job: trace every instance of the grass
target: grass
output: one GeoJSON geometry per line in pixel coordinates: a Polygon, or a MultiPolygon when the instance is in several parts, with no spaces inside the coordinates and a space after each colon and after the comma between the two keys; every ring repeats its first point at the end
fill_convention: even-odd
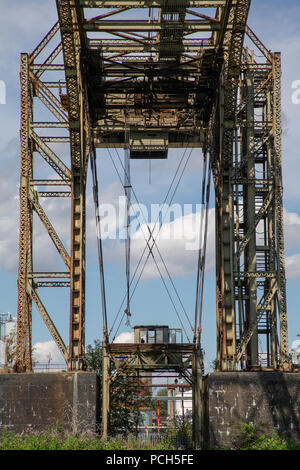
{"type": "Polygon", "coordinates": [[[132,436],[125,438],[110,438],[104,441],[96,434],[90,433],[75,435],[63,432],[54,428],[49,430],[40,432],[29,432],[17,433],[4,431],[0,435],[0,450],[90,450],[173,450],[177,448],[166,438],[154,443],[150,441],[139,440],[132,436]]]}
{"type": "MultiPolygon", "coordinates": [[[[104,441],[96,434],[91,433],[77,434],[66,433],[58,426],[47,430],[39,432],[29,431],[18,434],[10,431],[5,431],[0,434],[0,450],[103,450],[177,450],[185,448],[175,443],[172,437],[163,438],[155,442],[148,440],[138,439],[130,435],[124,438],[118,437],[112,437],[104,441]]],[[[236,434],[234,438],[234,445],[229,450],[300,450],[300,444],[292,442],[281,437],[276,433],[269,435],[260,431],[256,427],[242,422],[240,429],[236,434]]]]}

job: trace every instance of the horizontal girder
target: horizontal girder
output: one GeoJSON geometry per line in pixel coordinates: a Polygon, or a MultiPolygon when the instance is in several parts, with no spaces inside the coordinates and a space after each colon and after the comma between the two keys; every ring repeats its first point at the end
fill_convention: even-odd
{"type": "MultiPolygon", "coordinates": [[[[171,43],[165,43],[163,46],[154,40],[146,40],[142,43],[135,40],[136,39],[124,40],[115,40],[117,39],[105,40],[89,39],[88,43],[90,49],[100,49],[104,54],[108,53],[125,52],[129,49],[135,53],[141,53],[158,52],[163,49],[169,50],[168,49],[171,43]]],[[[194,52],[199,52],[199,50],[214,50],[215,46],[210,39],[205,39],[201,40],[185,40],[180,44],[172,44],[173,51],[185,53],[194,52]]]]}
{"type": "Polygon", "coordinates": [[[183,23],[175,22],[164,23],[156,21],[150,23],[145,20],[103,20],[99,22],[91,22],[83,24],[83,30],[91,32],[95,31],[108,32],[156,32],[180,30],[188,32],[210,32],[220,30],[220,24],[204,20],[197,21],[187,20],[183,23]]]}
{"type": "MultiPolygon", "coordinates": [[[[162,131],[166,127],[182,128],[185,133],[174,143],[175,147],[186,140],[196,122],[198,127],[205,129],[208,125],[215,87],[219,57],[217,52],[222,49],[225,30],[230,33],[232,25],[227,14],[229,1],[209,1],[175,0],[170,4],[164,0],[130,0],[74,1],[67,2],[73,15],[73,27],[74,35],[78,35],[85,64],[85,74],[89,98],[91,117],[97,136],[97,146],[103,137],[103,143],[109,144],[106,135],[111,134],[111,143],[117,142],[123,146],[124,131],[117,134],[112,119],[116,119],[121,126],[139,126],[140,116],[147,120],[147,125],[151,127],[159,125],[162,131]],[[207,15],[201,8],[212,9],[207,15]],[[100,121],[106,125],[97,125],[100,121]]],[[[196,141],[203,143],[203,138],[192,139],[192,146],[196,141]]]]}
{"type": "MultiPolygon", "coordinates": [[[[164,6],[166,0],[80,0],[80,6],[86,8],[121,8],[125,6],[132,8],[158,8],[164,6]]],[[[182,7],[205,8],[215,8],[222,7],[226,4],[226,0],[172,0],[172,7],[182,7]]]]}

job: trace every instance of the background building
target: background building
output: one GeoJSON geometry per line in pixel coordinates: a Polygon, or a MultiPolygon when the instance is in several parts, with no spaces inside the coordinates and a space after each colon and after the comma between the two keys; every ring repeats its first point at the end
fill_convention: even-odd
{"type": "Polygon", "coordinates": [[[10,313],[2,313],[0,316],[0,369],[8,368],[12,368],[14,365],[14,360],[16,344],[17,320],[17,318],[12,316],[10,313]]]}
{"type": "MultiPolygon", "coordinates": [[[[293,365],[300,366],[300,340],[297,340],[292,343],[291,351],[290,349],[291,360],[293,365]]],[[[296,335],[299,336],[300,336],[300,335],[296,335]]]]}

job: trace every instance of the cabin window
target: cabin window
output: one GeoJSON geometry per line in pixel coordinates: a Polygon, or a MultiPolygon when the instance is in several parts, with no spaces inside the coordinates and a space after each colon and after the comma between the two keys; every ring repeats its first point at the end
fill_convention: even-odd
{"type": "Polygon", "coordinates": [[[140,332],[140,342],[143,343],[147,343],[147,330],[143,329],[140,332]]]}
{"type": "Polygon", "coordinates": [[[148,330],[148,343],[151,344],[155,344],[155,330],[148,330]]]}

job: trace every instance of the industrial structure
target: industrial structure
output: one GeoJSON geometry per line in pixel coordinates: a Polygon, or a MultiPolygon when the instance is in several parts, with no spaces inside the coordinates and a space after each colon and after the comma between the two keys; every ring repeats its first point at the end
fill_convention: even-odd
{"type": "Polygon", "coordinates": [[[10,313],[1,313],[0,316],[0,371],[8,368],[13,369],[14,365],[13,361],[15,356],[16,342],[17,318],[12,316],[10,313]]]}
{"type": "MultiPolygon", "coordinates": [[[[57,0],[58,21],[31,54],[21,55],[21,158],[17,357],[17,372],[31,371],[32,302],[36,306],[67,363],[69,371],[85,370],[85,245],[86,183],[89,159],[91,163],[98,234],[103,324],[103,435],[108,433],[109,387],[112,363],[114,374],[124,372],[124,364],[136,371],[174,370],[181,373],[193,387],[194,433],[197,443],[201,432],[201,384],[202,378],[201,325],[207,218],[203,222],[203,246],[199,247],[195,317],[192,343],[170,344],[161,333],[159,341],[123,345],[110,342],[109,317],[106,307],[104,276],[97,189],[96,148],[123,148],[126,156],[124,189],[128,200],[132,190],[129,168],[131,158],[168,158],[168,148],[201,148],[207,170],[203,186],[204,206],[208,204],[210,173],[214,181],[216,222],[217,366],[219,371],[290,370],[288,344],[283,224],[281,153],[281,57],[266,48],[247,24],[251,0],[57,0]],[[34,213],[40,219],[59,253],[65,269],[52,272],[37,272],[33,263],[34,237],[33,223],[34,213]],[[70,289],[69,344],[67,348],[39,293],[42,287],[70,289]],[[70,253],[65,247],[42,205],[41,198],[70,198],[70,253]],[[42,158],[55,177],[37,177],[33,160],[42,158]],[[259,341],[266,354],[262,361],[258,348],[259,341]],[[63,157],[67,143],[69,150],[69,163],[63,157]]],[[[152,233],[145,249],[157,248],[152,233]]],[[[130,315],[128,294],[126,314],[130,315]]]]}

